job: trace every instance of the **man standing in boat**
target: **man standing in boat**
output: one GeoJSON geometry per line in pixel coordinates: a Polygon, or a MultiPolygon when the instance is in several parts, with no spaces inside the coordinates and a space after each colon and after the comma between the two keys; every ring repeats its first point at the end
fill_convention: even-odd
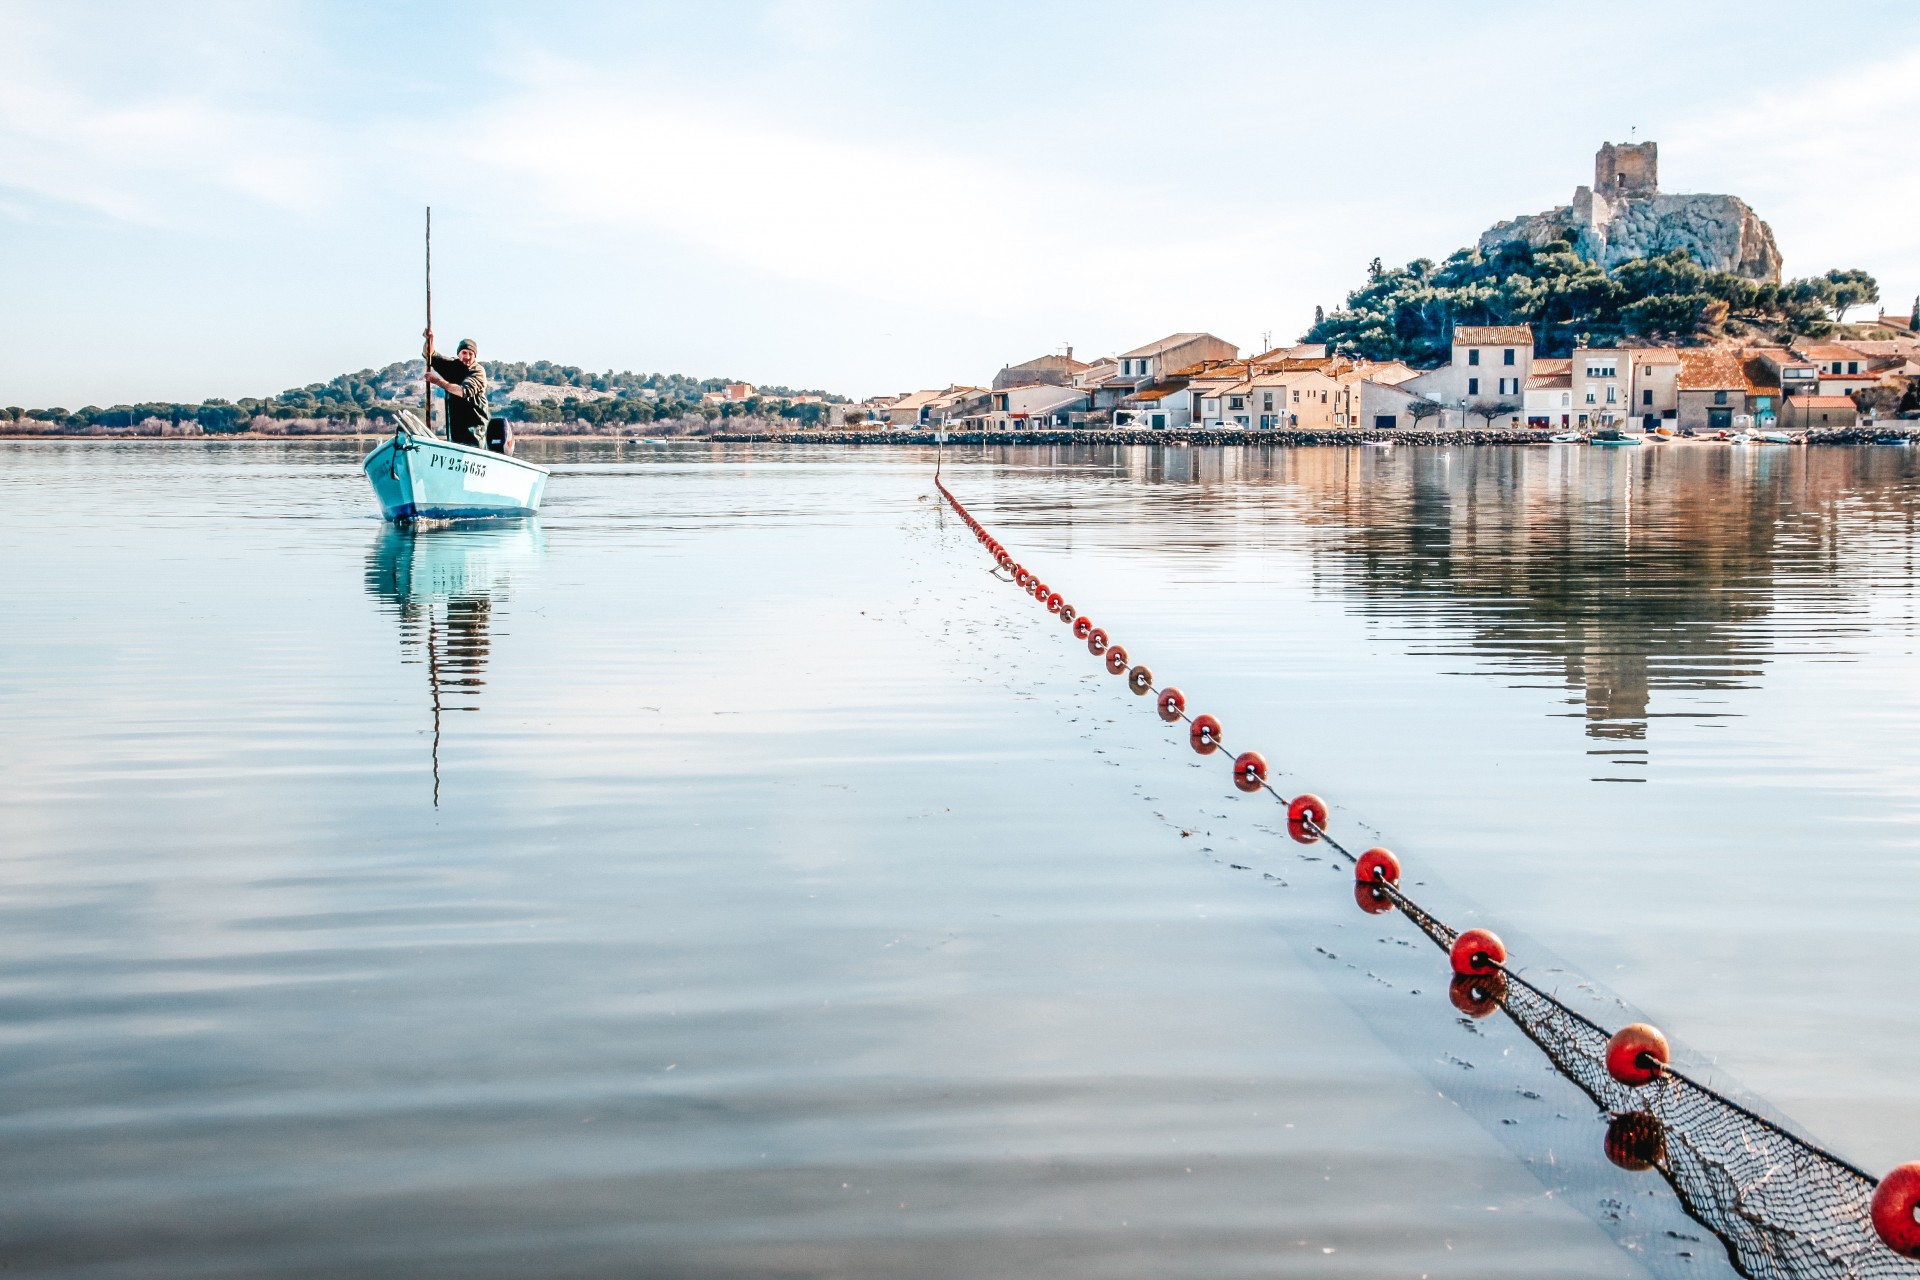
{"type": "Polygon", "coordinates": [[[494,452],[512,453],[512,442],[505,420],[493,421],[488,399],[486,375],[477,358],[477,346],[472,339],[461,339],[457,349],[457,358],[450,360],[435,354],[432,331],[428,329],[423,353],[427,362],[426,378],[429,384],[445,390],[448,438],[453,444],[486,448],[494,452]]]}

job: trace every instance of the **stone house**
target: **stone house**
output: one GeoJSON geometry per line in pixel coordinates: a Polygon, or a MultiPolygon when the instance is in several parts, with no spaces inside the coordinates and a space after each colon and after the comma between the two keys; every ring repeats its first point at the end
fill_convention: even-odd
{"type": "Polygon", "coordinates": [[[1858,408],[1850,397],[1843,395],[1810,395],[1786,397],[1779,425],[1787,430],[1798,430],[1850,428],[1859,424],[1858,408]]]}
{"type": "Polygon", "coordinates": [[[1030,384],[986,392],[985,403],[972,406],[965,425],[981,429],[1002,431],[1049,427],[1067,427],[1084,421],[1084,416],[1091,406],[1091,394],[1084,389],[1046,384],[1030,384]]]}
{"type": "Polygon", "coordinates": [[[1761,362],[1767,369],[1772,383],[1779,387],[1783,396],[1802,397],[1819,394],[1819,369],[1813,361],[1796,352],[1781,348],[1749,349],[1748,356],[1761,362]]]}
{"type": "Polygon", "coordinates": [[[895,427],[909,428],[946,425],[963,417],[970,408],[987,394],[984,388],[951,386],[943,389],[916,391],[899,397],[887,409],[888,423],[895,427]]]}
{"type": "Polygon", "coordinates": [[[1571,372],[1572,360],[1542,358],[1534,361],[1524,389],[1523,418],[1528,427],[1547,429],[1567,429],[1573,425],[1573,405],[1571,372]]]}
{"type": "Polygon", "coordinates": [[[1353,412],[1356,425],[1366,430],[1391,430],[1399,428],[1425,427],[1429,428],[1441,425],[1441,415],[1431,413],[1424,419],[1415,416],[1408,407],[1415,401],[1427,400],[1425,396],[1409,388],[1406,382],[1380,382],[1371,377],[1363,377],[1354,388],[1355,400],[1353,412]]]}
{"type": "Polygon", "coordinates": [[[1631,367],[1629,394],[1629,416],[1637,419],[1644,430],[1651,431],[1663,424],[1674,426],[1678,417],[1678,382],[1681,366],[1678,351],[1672,348],[1632,348],[1625,351],[1631,367]]]}
{"type": "Polygon", "coordinates": [[[1844,343],[1809,343],[1796,344],[1793,352],[1814,364],[1818,374],[1818,394],[1823,397],[1842,396],[1877,384],[1881,377],[1878,366],[1883,362],[1844,343]]]}
{"type": "Polygon", "coordinates": [[[1680,366],[1677,382],[1677,427],[1683,432],[1723,431],[1751,425],[1753,390],[1749,377],[1749,358],[1739,350],[1724,348],[1678,351],[1680,366]]]}
{"type": "Polygon", "coordinates": [[[1627,349],[1605,348],[1576,348],[1570,360],[1570,386],[1577,425],[1584,427],[1612,427],[1623,421],[1630,412],[1633,362],[1627,349]]]}
{"type": "Polygon", "coordinates": [[[1238,357],[1238,347],[1207,333],[1185,331],[1119,354],[1119,373],[1108,378],[1096,392],[1095,403],[1097,407],[1110,408],[1135,391],[1159,380],[1172,371],[1210,360],[1232,360],[1238,357]]]}
{"type": "Polygon", "coordinates": [[[1470,410],[1473,403],[1510,402],[1518,409],[1523,404],[1525,387],[1533,362],[1533,336],[1529,325],[1504,326],[1457,326],[1453,334],[1450,363],[1420,375],[1413,389],[1452,408],[1470,410]]]}
{"type": "Polygon", "coordinates": [[[1010,387],[1046,384],[1060,386],[1072,385],[1076,376],[1091,368],[1089,364],[1075,360],[1070,346],[1064,354],[1049,354],[1002,368],[992,380],[991,389],[998,390],[1010,387]]]}

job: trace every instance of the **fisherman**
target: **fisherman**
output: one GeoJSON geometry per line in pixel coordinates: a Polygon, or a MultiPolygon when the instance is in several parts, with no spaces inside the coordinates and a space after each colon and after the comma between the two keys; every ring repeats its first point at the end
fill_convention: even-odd
{"type": "Polygon", "coordinates": [[[470,447],[484,447],[494,452],[512,453],[512,440],[505,421],[492,419],[488,398],[486,374],[477,357],[477,344],[470,338],[460,340],[454,360],[438,356],[434,349],[434,334],[428,329],[423,350],[428,365],[426,377],[429,384],[445,390],[449,442],[470,447]]]}

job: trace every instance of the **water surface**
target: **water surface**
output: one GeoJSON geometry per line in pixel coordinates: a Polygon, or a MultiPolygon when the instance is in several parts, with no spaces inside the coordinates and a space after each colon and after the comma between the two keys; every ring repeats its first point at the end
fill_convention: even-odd
{"type": "MultiPolygon", "coordinates": [[[[0,1260],[19,1273],[64,1276],[1729,1275],[1657,1182],[1600,1159],[1600,1122],[1511,1029],[1465,1027],[1445,1002],[1441,959],[1399,922],[1361,917],[1330,864],[1280,836],[1270,800],[1239,796],[1060,626],[992,577],[973,539],[931,499],[929,451],[540,444],[557,471],[539,522],[400,535],[374,518],[351,444],[30,442],[0,446],[0,659],[0,1135],[0,1260]]],[[[1913,533],[1920,472],[1907,450],[1650,450],[949,450],[947,481],[1018,553],[1243,744],[1334,803],[1336,827],[1398,849],[1451,920],[1489,925],[1658,1020],[1722,1073],[1872,1170],[1920,1156],[1920,1022],[1903,988],[1920,959],[1913,533]]]]}

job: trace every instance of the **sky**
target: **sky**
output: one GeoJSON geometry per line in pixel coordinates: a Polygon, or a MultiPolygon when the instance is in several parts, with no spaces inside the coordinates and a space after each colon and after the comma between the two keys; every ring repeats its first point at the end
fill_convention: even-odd
{"type": "Polygon", "coordinates": [[[1735,193],[1771,222],[1791,276],[1861,266],[1879,278],[1888,309],[1905,312],[1920,285],[1920,169],[1912,155],[1920,104],[1920,4],[1865,0],[1817,16],[1802,3],[1534,3],[1352,0],[1337,4],[801,0],[683,3],[0,3],[0,407],[258,396],[415,355],[423,321],[422,210],[434,207],[434,309],[441,335],[475,337],[484,357],[723,377],[862,395],[988,380],[1001,365],[1072,346],[1083,359],[1205,329],[1247,348],[1291,339],[1362,280],[1367,261],[1442,257],[1496,221],[1568,202],[1601,141],[1657,140],[1663,190],[1735,193]]]}

